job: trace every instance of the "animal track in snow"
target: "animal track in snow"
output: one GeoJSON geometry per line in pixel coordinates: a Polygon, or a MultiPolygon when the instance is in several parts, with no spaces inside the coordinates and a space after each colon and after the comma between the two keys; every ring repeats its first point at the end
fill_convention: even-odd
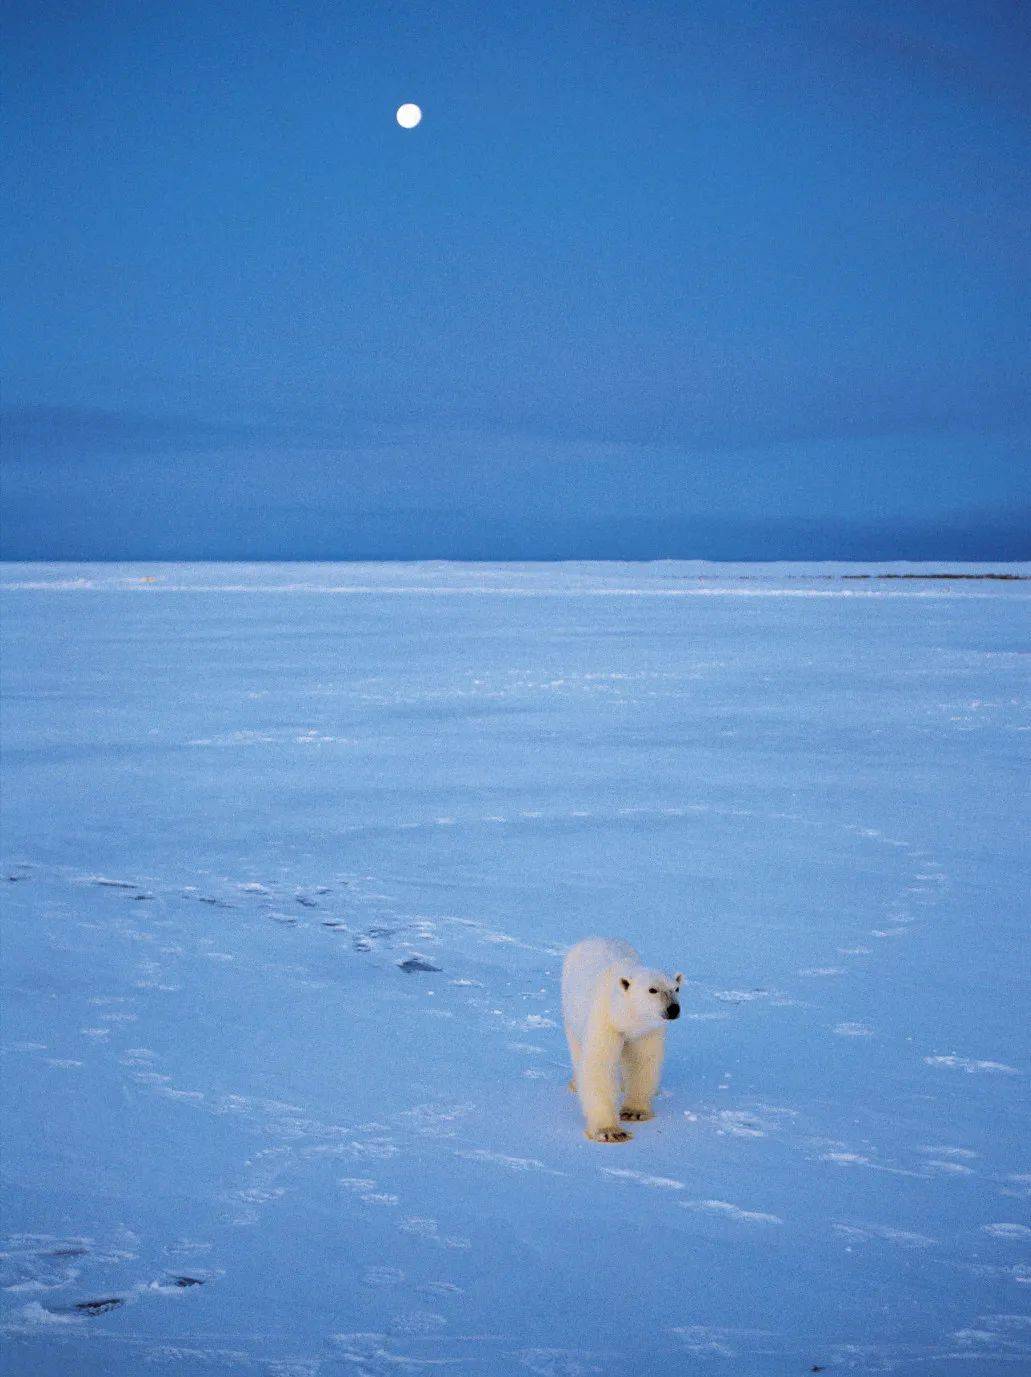
{"type": "Polygon", "coordinates": [[[498,1153],[484,1149],[464,1149],[456,1151],[455,1156],[465,1160],[499,1166],[511,1171],[522,1172],[540,1172],[551,1175],[563,1176],[567,1174],[551,1168],[537,1158],[526,1158],[498,1153]]]}
{"type": "Polygon", "coordinates": [[[371,1288],[376,1289],[401,1285],[405,1279],[405,1273],[400,1268],[384,1265],[377,1265],[364,1268],[361,1275],[361,1285],[371,1288]]]}
{"type": "Polygon", "coordinates": [[[519,1351],[516,1356],[519,1364],[537,1377],[587,1377],[602,1372],[602,1368],[591,1362],[589,1356],[574,1350],[566,1350],[551,1348],[527,1348],[519,1351]]]}
{"type": "Polygon", "coordinates": [[[924,1056],[924,1062],[931,1066],[962,1070],[969,1074],[977,1073],[1019,1075],[1018,1069],[1000,1062],[988,1060],[979,1060],[951,1055],[924,1056]]]}
{"type": "Polygon", "coordinates": [[[996,1238],[1013,1241],[1031,1240],[1031,1228],[1023,1224],[1012,1222],[995,1222],[982,1226],[982,1231],[996,1238]]]}
{"type": "Polygon", "coordinates": [[[400,1150],[392,1140],[384,1138],[371,1138],[363,1140],[351,1140],[349,1147],[350,1154],[358,1159],[386,1160],[397,1156],[400,1150]]]}
{"type": "Polygon", "coordinates": [[[447,1327],[447,1321],[445,1317],[435,1312],[419,1310],[397,1315],[390,1321],[389,1330],[391,1334],[398,1336],[425,1337],[439,1333],[447,1327]]]}
{"type": "Polygon", "coordinates": [[[860,1167],[878,1171],[897,1176],[910,1177],[920,1176],[920,1173],[878,1162],[865,1154],[842,1150],[831,1150],[821,1154],[819,1160],[834,1164],[840,1167],[860,1167]]]}
{"type": "Polygon", "coordinates": [[[832,1227],[836,1233],[851,1240],[867,1241],[878,1240],[893,1243],[906,1248],[927,1248],[936,1245],[938,1240],[916,1232],[898,1229],[893,1227],[867,1224],[855,1225],[836,1223],[832,1227]]]}
{"type": "Polygon", "coordinates": [[[363,1204],[391,1207],[397,1206],[400,1202],[400,1198],[395,1194],[378,1190],[376,1180],[369,1178],[343,1177],[336,1180],[339,1186],[357,1196],[363,1204]]]}
{"type": "Polygon", "coordinates": [[[766,1356],[783,1353],[783,1343],[778,1336],[768,1331],[753,1329],[715,1327],[704,1325],[672,1326],[669,1332],[675,1336],[684,1350],[692,1356],[702,1357],[735,1358],[739,1356],[766,1356]]]}
{"type": "Polygon", "coordinates": [[[631,1169],[603,1168],[599,1168],[603,1175],[632,1181],[638,1184],[652,1189],[677,1191],[686,1188],[684,1183],[676,1179],[649,1175],[631,1169]]]}
{"type": "Polygon", "coordinates": [[[738,1222],[770,1224],[782,1224],[783,1220],[779,1216],[765,1212],[746,1210],[734,1204],[720,1200],[710,1199],[709,1200],[687,1201],[678,1202],[681,1208],[693,1211],[712,1214],[738,1222]]]}
{"type": "Polygon", "coordinates": [[[463,1250],[471,1248],[471,1244],[468,1239],[458,1236],[445,1236],[440,1233],[437,1220],[431,1217],[415,1216],[405,1216],[398,1225],[401,1232],[445,1248],[463,1250]]]}

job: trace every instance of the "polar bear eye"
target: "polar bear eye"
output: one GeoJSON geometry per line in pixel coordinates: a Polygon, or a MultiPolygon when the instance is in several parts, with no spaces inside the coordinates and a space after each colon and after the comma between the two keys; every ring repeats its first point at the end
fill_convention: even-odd
{"type": "Polygon", "coordinates": [[[652,994],[657,994],[658,992],[657,987],[650,987],[648,992],[652,994]]]}

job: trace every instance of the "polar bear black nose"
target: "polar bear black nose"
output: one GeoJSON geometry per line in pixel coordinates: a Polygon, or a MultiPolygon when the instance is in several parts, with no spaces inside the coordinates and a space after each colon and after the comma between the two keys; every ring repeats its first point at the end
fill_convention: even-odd
{"type": "Polygon", "coordinates": [[[680,1011],[679,1003],[673,1002],[668,1005],[665,1015],[666,1018],[670,1020],[674,1020],[679,1017],[680,1011]]]}

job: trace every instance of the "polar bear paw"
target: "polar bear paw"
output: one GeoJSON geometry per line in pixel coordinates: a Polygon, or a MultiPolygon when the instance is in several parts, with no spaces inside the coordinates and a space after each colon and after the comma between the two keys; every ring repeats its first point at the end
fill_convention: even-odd
{"type": "Polygon", "coordinates": [[[637,1109],[630,1107],[624,1107],[620,1112],[620,1120],[626,1122],[640,1122],[653,1119],[655,1116],[652,1111],[645,1109],[637,1109]]]}
{"type": "Polygon", "coordinates": [[[622,1143],[628,1141],[633,1137],[632,1133],[617,1126],[607,1126],[592,1130],[587,1130],[585,1136],[592,1141],[603,1143],[622,1143]]]}

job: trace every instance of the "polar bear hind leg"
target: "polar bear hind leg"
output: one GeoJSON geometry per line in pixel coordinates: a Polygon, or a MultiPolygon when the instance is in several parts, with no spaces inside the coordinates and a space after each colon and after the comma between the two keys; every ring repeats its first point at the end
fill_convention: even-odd
{"type": "Polygon", "coordinates": [[[623,1076],[625,1089],[624,1102],[619,1118],[625,1122],[649,1120],[653,1118],[652,1103],[659,1087],[664,1051],[664,1030],[660,1029],[641,1038],[627,1041],[622,1052],[623,1076]]]}

